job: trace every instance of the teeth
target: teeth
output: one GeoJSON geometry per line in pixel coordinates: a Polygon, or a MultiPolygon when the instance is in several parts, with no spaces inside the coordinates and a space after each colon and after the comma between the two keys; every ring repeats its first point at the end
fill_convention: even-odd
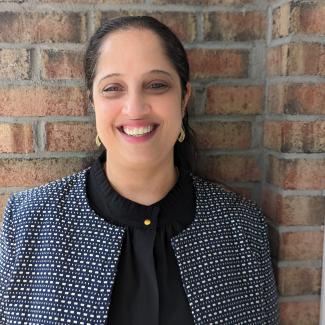
{"type": "Polygon", "coordinates": [[[123,131],[128,135],[133,136],[141,136],[151,132],[153,129],[153,125],[149,125],[149,126],[137,128],[133,128],[123,127],[123,131]]]}

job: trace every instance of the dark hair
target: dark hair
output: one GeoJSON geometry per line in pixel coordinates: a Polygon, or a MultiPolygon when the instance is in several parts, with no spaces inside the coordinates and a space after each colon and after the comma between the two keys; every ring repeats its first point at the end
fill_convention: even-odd
{"type": "MultiPolygon", "coordinates": [[[[131,28],[146,29],[155,33],[159,38],[165,53],[177,72],[180,78],[182,93],[182,100],[186,92],[186,86],[189,79],[189,65],[185,49],[180,41],[174,33],[165,25],[153,17],[147,16],[123,16],[117,18],[106,20],[98,29],[90,39],[86,51],[84,59],[84,70],[87,90],[89,91],[89,99],[93,103],[92,91],[94,76],[95,78],[98,58],[100,54],[101,45],[107,37],[115,31],[126,30],[131,28]]],[[[196,168],[197,152],[196,148],[194,132],[189,125],[188,116],[188,110],[185,108],[185,114],[183,118],[183,124],[186,136],[184,141],[181,144],[178,140],[174,147],[174,157],[176,165],[182,168],[192,171],[196,168]]]]}

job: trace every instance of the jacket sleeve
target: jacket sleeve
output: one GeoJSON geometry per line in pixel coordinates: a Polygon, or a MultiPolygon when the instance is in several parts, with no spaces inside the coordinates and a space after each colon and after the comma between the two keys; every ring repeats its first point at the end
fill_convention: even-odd
{"type": "Polygon", "coordinates": [[[265,217],[260,210],[259,213],[261,224],[261,238],[262,250],[260,254],[261,258],[261,272],[262,280],[264,291],[264,308],[266,315],[266,325],[279,325],[279,317],[278,294],[277,289],[272,266],[271,260],[269,243],[268,238],[267,225],[265,221],[265,217]]]}
{"type": "Polygon", "coordinates": [[[5,325],[6,323],[5,311],[6,307],[6,301],[5,297],[7,288],[10,282],[11,273],[13,270],[15,250],[14,231],[12,216],[13,214],[13,194],[8,201],[4,212],[2,228],[0,234],[0,325],[5,325]]]}

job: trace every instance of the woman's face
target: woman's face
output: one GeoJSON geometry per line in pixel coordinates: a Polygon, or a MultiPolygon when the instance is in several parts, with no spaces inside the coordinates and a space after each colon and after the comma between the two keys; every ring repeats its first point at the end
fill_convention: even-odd
{"type": "Polygon", "coordinates": [[[151,166],[163,163],[170,163],[173,158],[173,147],[180,133],[183,114],[190,94],[190,84],[187,85],[187,94],[182,102],[180,79],[176,71],[164,53],[158,37],[150,30],[133,28],[128,30],[114,32],[103,42],[97,64],[96,74],[93,85],[93,101],[95,109],[97,130],[101,141],[107,150],[109,159],[126,166],[141,167],[151,166]]]}

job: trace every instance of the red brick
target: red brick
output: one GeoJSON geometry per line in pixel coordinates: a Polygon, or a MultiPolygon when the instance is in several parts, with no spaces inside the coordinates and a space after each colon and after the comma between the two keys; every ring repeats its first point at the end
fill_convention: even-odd
{"type": "Polygon", "coordinates": [[[74,51],[52,50],[44,50],[42,54],[42,74],[45,79],[70,79],[79,78],[79,79],[83,77],[83,57],[82,53],[74,51]]]}
{"type": "Polygon", "coordinates": [[[25,49],[0,49],[0,79],[30,79],[30,51],[25,49]]]}
{"type": "MultiPolygon", "coordinates": [[[[177,4],[199,5],[212,5],[216,4],[231,5],[242,5],[252,3],[256,0],[177,0],[177,4]]],[[[175,0],[153,0],[151,1],[155,4],[175,4],[175,0]]]]}
{"type": "Polygon", "coordinates": [[[277,75],[287,75],[288,67],[288,65],[289,45],[285,44],[283,45],[271,48],[270,47],[267,51],[267,69],[268,75],[272,76],[277,75]]]}
{"type": "Polygon", "coordinates": [[[95,140],[96,134],[96,129],[95,124],[91,123],[73,122],[59,122],[55,123],[49,123],[45,125],[46,131],[46,137],[47,141],[46,150],[51,151],[91,151],[96,150],[95,140]]]}
{"type": "Polygon", "coordinates": [[[320,4],[314,3],[301,2],[291,3],[290,31],[292,33],[308,34],[321,35],[325,35],[325,19],[324,21],[325,13],[325,3],[318,3],[320,4]]]}
{"type": "Polygon", "coordinates": [[[309,43],[298,43],[296,44],[290,44],[289,50],[288,67],[288,75],[312,75],[325,76],[325,44],[309,43]]]}
{"type": "Polygon", "coordinates": [[[68,87],[19,87],[15,88],[0,88],[0,116],[36,116],[59,115],[85,115],[87,107],[87,99],[85,89],[68,87]]]}
{"type": "Polygon", "coordinates": [[[288,36],[289,32],[290,22],[290,4],[285,4],[275,9],[272,14],[273,18],[272,35],[273,38],[276,38],[288,36]]]}
{"type": "Polygon", "coordinates": [[[243,41],[264,39],[266,30],[266,21],[264,12],[254,11],[244,11],[242,12],[209,12],[204,15],[204,39],[208,41],[218,40],[227,41],[243,41]]]}
{"type": "Polygon", "coordinates": [[[248,73],[249,58],[248,57],[248,51],[242,50],[226,50],[198,49],[193,50],[188,50],[188,56],[189,60],[191,69],[192,78],[220,77],[226,77],[224,78],[234,77],[243,78],[247,77],[248,73]]]}
{"type": "Polygon", "coordinates": [[[4,211],[5,209],[5,207],[9,198],[10,194],[8,193],[1,193],[0,196],[0,232],[1,230],[2,224],[4,211]]]}
{"type": "Polygon", "coordinates": [[[60,3],[67,4],[65,3],[82,4],[106,4],[104,3],[111,4],[140,4],[144,3],[144,0],[37,0],[41,3],[60,3]]]}
{"type": "Polygon", "coordinates": [[[297,225],[298,226],[307,226],[322,225],[324,224],[325,208],[325,199],[321,196],[283,196],[274,192],[270,188],[266,187],[263,190],[262,201],[262,205],[266,215],[270,218],[273,219],[276,224],[287,226],[297,225]]]}
{"type": "Polygon", "coordinates": [[[325,114],[325,84],[281,84],[277,85],[273,85],[269,87],[268,98],[268,108],[270,112],[280,114],[294,114],[292,115],[301,114],[325,114]]]}
{"type": "Polygon", "coordinates": [[[311,301],[294,301],[288,302],[288,301],[280,303],[280,325],[319,325],[319,319],[320,315],[319,312],[320,308],[320,304],[318,300],[311,301]]]}
{"type": "Polygon", "coordinates": [[[269,156],[269,166],[267,178],[268,182],[285,189],[308,189],[321,190],[325,188],[325,160],[319,159],[279,159],[273,156],[269,156]]]}
{"type": "Polygon", "coordinates": [[[280,201],[279,214],[280,221],[282,224],[293,225],[321,225],[324,223],[325,209],[325,201],[324,197],[318,196],[314,197],[292,196],[282,197],[282,200],[280,201]]]}
{"type": "Polygon", "coordinates": [[[290,34],[325,35],[325,22],[324,18],[325,14],[325,5],[320,3],[319,4],[315,3],[300,2],[294,2],[283,5],[277,8],[273,12],[273,23],[272,34],[273,38],[288,36],[290,34]]]}
{"type": "Polygon", "coordinates": [[[325,45],[314,43],[295,43],[289,45],[285,44],[268,50],[267,63],[268,71],[269,75],[316,75],[321,76],[325,75],[325,45]]]}
{"type": "Polygon", "coordinates": [[[7,153],[27,153],[33,151],[33,132],[31,124],[18,124],[0,123],[0,136],[1,140],[0,145],[0,152],[7,153]]]}
{"type": "Polygon", "coordinates": [[[283,152],[303,152],[307,153],[314,152],[325,152],[325,121],[306,122],[274,121],[268,121],[264,123],[264,146],[271,149],[283,152]]]}
{"type": "Polygon", "coordinates": [[[321,268],[307,267],[280,267],[278,270],[278,286],[280,295],[290,296],[291,295],[299,295],[316,294],[320,294],[321,284],[321,268]]]}
{"type": "Polygon", "coordinates": [[[198,142],[198,147],[201,149],[249,149],[251,142],[251,126],[249,122],[197,122],[192,125],[196,133],[198,142]]]}
{"type": "Polygon", "coordinates": [[[245,115],[253,115],[262,113],[263,103],[263,88],[260,86],[221,86],[211,86],[207,88],[207,96],[206,113],[213,115],[230,115],[234,114],[245,115]]]}
{"type": "Polygon", "coordinates": [[[77,13],[60,13],[52,12],[48,13],[26,12],[22,13],[14,12],[0,12],[0,42],[10,42],[14,43],[21,42],[34,42],[38,43],[43,42],[73,42],[77,43],[85,41],[86,30],[85,15],[77,13]]]}
{"type": "Polygon", "coordinates": [[[207,178],[211,180],[216,182],[220,181],[249,182],[253,182],[261,180],[261,171],[259,166],[255,157],[247,156],[235,156],[229,155],[227,156],[217,156],[201,157],[199,165],[200,173],[207,178]]]}
{"type": "Polygon", "coordinates": [[[73,173],[86,167],[89,163],[89,159],[81,158],[51,158],[45,159],[0,159],[0,187],[28,187],[37,186],[73,173]]]}
{"type": "Polygon", "coordinates": [[[121,11],[116,11],[104,12],[101,14],[101,18],[97,23],[97,25],[101,24],[104,20],[126,15],[149,15],[157,19],[168,26],[182,41],[187,42],[192,42],[196,37],[196,26],[197,24],[195,14],[191,13],[181,12],[171,12],[173,11],[165,12],[134,10],[127,11],[122,9],[121,11]]]}
{"type": "Polygon", "coordinates": [[[324,235],[322,231],[312,231],[308,232],[292,232],[280,233],[279,240],[279,260],[315,260],[322,259],[322,255],[323,239],[324,235]]]}

